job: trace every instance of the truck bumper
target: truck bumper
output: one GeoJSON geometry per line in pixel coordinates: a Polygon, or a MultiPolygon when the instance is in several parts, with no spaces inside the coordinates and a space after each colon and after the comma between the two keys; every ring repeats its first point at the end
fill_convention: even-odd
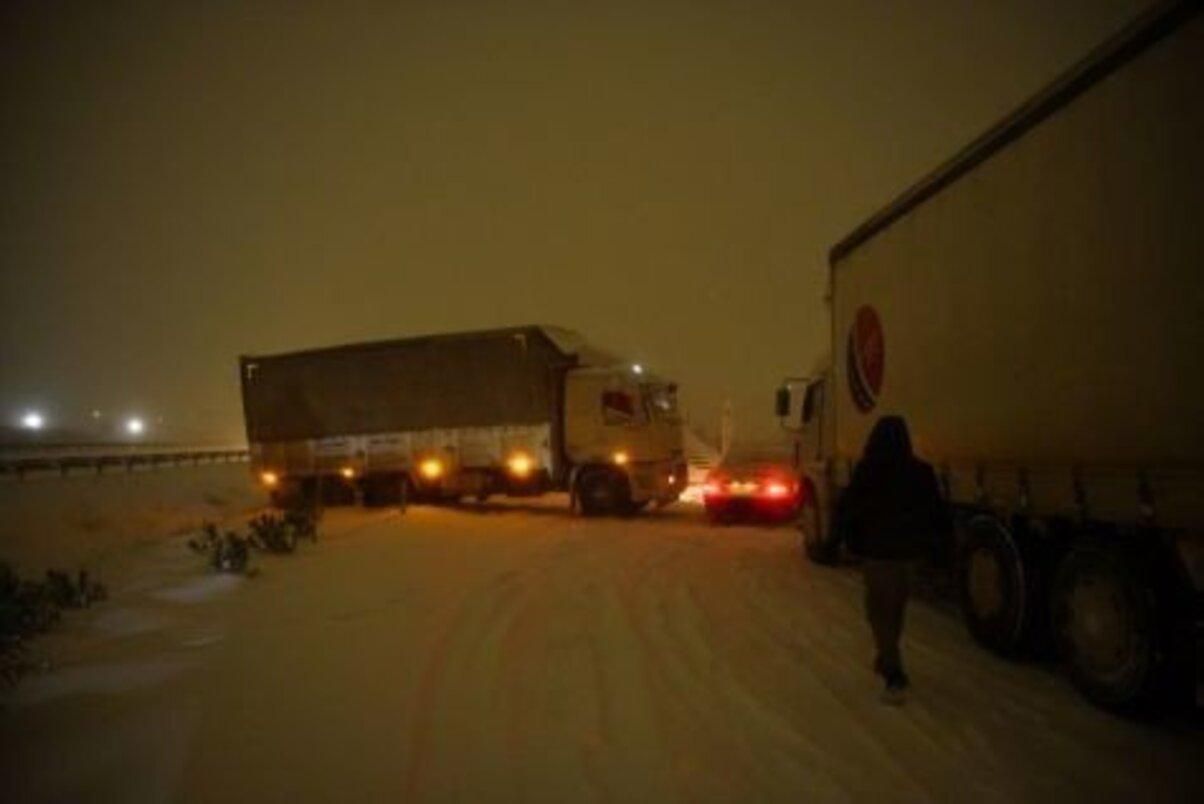
{"type": "Polygon", "coordinates": [[[640,502],[654,501],[663,505],[676,501],[684,490],[687,483],[687,467],[683,461],[663,461],[640,463],[630,467],[628,475],[633,501],[640,502]]]}

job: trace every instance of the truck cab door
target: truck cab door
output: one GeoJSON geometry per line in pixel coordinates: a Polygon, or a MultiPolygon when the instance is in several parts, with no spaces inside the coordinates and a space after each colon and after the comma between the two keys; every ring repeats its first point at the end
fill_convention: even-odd
{"type": "Polygon", "coordinates": [[[803,465],[824,459],[823,437],[824,431],[826,384],[825,380],[821,379],[809,384],[806,388],[801,415],[801,430],[799,438],[800,450],[800,460],[803,465]]]}

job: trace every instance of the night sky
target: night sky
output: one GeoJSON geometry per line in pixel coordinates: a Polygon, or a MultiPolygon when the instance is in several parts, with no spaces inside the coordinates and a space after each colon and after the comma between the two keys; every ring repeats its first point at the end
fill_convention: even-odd
{"type": "Polygon", "coordinates": [[[154,421],[160,438],[241,439],[236,355],[441,331],[539,322],[568,326],[679,381],[690,418],[714,432],[724,398],[733,400],[738,436],[773,433],[772,390],[783,375],[805,372],[826,349],[826,252],[833,242],[1131,18],[1146,4],[1137,0],[842,2],[445,2],[432,3],[237,3],[5,2],[2,7],[3,123],[0,133],[0,413],[8,424],[32,406],[61,424],[136,411],[154,421]]]}

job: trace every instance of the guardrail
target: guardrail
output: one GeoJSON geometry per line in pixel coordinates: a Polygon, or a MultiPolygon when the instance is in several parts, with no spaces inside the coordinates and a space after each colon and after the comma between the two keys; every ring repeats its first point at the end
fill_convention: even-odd
{"type": "Polygon", "coordinates": [[[98,475],[118,471],[130,472],[170,467],[220,463],[246,462],[249,458],[248,450],[243,448],[161,449],[145,449],[106,452],[90,448],[77,453],[54,450],[50,454],[0,455],[0,477],[23,479],[28,475],[51,473],[66,476],[74,472],[88,471],[98,475]]]}

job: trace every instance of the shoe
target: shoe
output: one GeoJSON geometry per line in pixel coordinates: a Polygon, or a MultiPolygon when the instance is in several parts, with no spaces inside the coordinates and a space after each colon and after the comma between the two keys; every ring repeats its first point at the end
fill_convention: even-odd
{"type": "Polygon", "coordinates": [[[905,702],[906,695],[906,691],[909,686],[909,681],[906,675],[901,671],[897,671],[887,676],[881,698],[884,703],[892,705],[900,705],[905,702]]]}

